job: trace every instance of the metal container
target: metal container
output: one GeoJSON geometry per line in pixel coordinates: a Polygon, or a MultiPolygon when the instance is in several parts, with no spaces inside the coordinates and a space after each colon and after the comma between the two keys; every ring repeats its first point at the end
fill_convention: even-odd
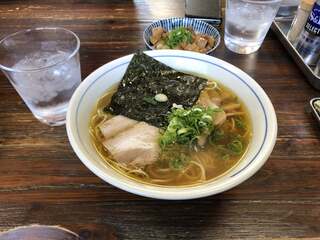
{"type": "Polygon", "coordinates": [[[275,33],[284,46],[297,64],[298,66],[303,72],[312,86],[317,89],[320,90],[320,76],[316,75],[314,68],[311,67],[306,64],[301,56],[297,51],[295,48],[287,38],[287,34],[291,26],[291,24],[293,20],[293,18],[276,18],[271,27],[271,28],[275,33]]]}

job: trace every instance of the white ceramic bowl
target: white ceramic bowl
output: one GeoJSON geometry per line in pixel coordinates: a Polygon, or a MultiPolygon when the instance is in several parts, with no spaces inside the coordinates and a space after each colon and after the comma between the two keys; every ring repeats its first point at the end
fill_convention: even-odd
{"type": "Polygon", "coordinates": [[[143,196],[160,199],[168,199],[172,200],[183,199],[191,199],[203,197],[223,192],[238,185],[250,177],[260,169],[266,161],[271,153],[275,143],[277,134],[277,124],[276,115],[272,103],[261,87],[248,75],[236,67],[222,60],[206,55],[187,51],[167,50],[146,51],[147,54],[177,70],[204,75],[216,80],[234,91],[244,102],[247,107],[251,117],[253,125],[253,138],[248,151],[236,168],[216,180],[205,183],[197,186],[183,187],[172,187],[154,186],[137,182],[115,171],[104,162],[97,153],[92,144],[89,134],[88,128],[90,116],[97,101],[105,92],[109,87],[119,82],[124,74],[132,56],[130,55],[117,59],[102,66],[92,73],[83,81],[74,94],[70,102],[67,117],[67,131],[70,142],[75,152],[80,159],[92,172],[105,181],[119,188],[129,192],[143,196]]]}

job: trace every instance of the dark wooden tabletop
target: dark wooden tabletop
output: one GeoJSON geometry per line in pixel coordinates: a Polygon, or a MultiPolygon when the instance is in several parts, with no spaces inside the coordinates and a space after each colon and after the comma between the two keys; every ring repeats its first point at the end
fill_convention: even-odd
{"type": "MultiPolygon", "coordinates": [[[[277,114],[279,130],[276,145],[269,159],[259,172],[242,184],[231,190],[215,196],[189,201],[168,201],[148,199],[122,191],[102,181],[86,168],[71,149],[64,127],[50,127],[42,124],[35,119],[2,73],[0,77],[0,232],[18,226],[32,224],[60,225],[78,233],[85,239],[235,239],[320,238],[320,129],[310,114],[304,110],[310,99],[320,94],[307,83],[306,79],[273,33],[269,32],[260,50],[251,55],[238,55],[227,50],[222,43],[212,55],[236,65],[254,78],[263,88],[272,100],[277,114]]],[[[156,0],[158,1],[128,0],[9,1],[0,1],[0,38],[19,30],[39,26],[61,26],[74,31],[81,38],[81,66],[83,79],[90,73],[100,66],[119,57],[132,53],[136,50],[145,48],[142,38],[143,29],[153,20],[173,16],[184,16],[184,1],[156,0]]]]}

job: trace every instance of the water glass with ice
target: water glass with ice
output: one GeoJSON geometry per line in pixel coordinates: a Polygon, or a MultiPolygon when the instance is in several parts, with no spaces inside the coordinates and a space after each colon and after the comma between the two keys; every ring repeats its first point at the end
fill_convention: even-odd
{"type": "Polygon", "coordinates": [[[260,47],[269,29],[271,24],[274,19],[281,4],[281,0],[227,0],[225,15],[225,34],[224,39],[226,47],[231,51],[242,54],[248,54],[257,51],[260,47]]]}
{"type": "Polygon", "coordinates": [[[66,29],[60,28],[35,28],[21,31],[10,35],[0,41],[0,67],[20,96],[36,118],[42,122],[53,126],[64,125],[69,101],[73,93],[81,81],[81,75],[79,57],[79,52],[80,42],[78,37],[72,32],[66,29]]]}

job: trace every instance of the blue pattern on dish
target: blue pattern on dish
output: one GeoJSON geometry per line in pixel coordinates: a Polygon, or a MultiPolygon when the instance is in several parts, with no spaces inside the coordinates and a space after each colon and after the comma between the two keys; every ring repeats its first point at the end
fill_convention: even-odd
{"type": "Polygon", "coordinates": [[[206,52],[206,54],[208,54],[215,50],[220,43],[220,37],[221,39],[219,32],[216,28],[209,24],[200,20],[195,19],[191,18],[167,18],[169,19],[164,19],[154,22],[145,29],[143,34],[143,38],[146,45],[149,49],[155,49],[152,44],[151,44],[149,39],[152,34],[152,29],[157,27],[161,27],[168,31],[170,31],[176,28],[181,27],[192,27],[192,28],[195,32],[207,35],[214,37],[215,40],[213,48],[206,52]]]}

